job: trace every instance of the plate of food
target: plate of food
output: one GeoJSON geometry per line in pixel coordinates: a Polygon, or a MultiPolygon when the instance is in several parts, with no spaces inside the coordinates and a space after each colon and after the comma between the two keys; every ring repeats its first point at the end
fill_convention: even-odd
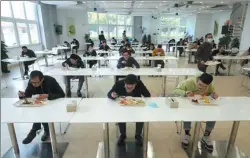
{"type": "Polygon", "coordinates": [[[45,101],[39,100],[40,99],[28,98],[24,98],[26,99],[22,99],[20,100],[15,103],[14,102],[14,106],[19,107],[37,107],[41,106],[45,104],[45,101]]]}
{"type": "Polygon", "coordinates": [[[143,99],[128,97],[123,97],[119,98],[119,104],[122,106],[145,106],[146,105],[145,101],[141,100],[143,99]]]}
{"type": "Polygon", "coordinates": [[[191,98],[191,102],[196,104],[203,105],[217,105],[216,100],[214,99],[210,96],[202,96],[198,97],[195,97],[191,98]]]}

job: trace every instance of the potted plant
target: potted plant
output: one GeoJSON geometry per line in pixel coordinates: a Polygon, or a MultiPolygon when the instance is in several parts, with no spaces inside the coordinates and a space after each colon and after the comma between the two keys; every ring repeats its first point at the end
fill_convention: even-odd
{"type": "MultiPolygon", "coordinates": [[[[7,46],[4,41],[1,41],[1,59],[4,59],[9,58],[7,54],[8,50],[7,52],[7,46]]],[[[3,73],[9,73],[10,71],[8,69],[7,63],[8,64],[7,62],[2,62],[1,60],[1,68],[3,73]]]]}
{"type": "Polygon", "coordinates": [[[239,39],[236,37],[232,40],[231,44],[231,48],[238,48],[239,50],[240,43],[239,39]]]}
{"type": "Polygon", "coordinates": [[[222,46],[225,46],[227,49],[231,40],[231,36],[230,35],[226,35],[224,36],[219,39],[219,43],[218,44],[222,46]]]}
{"type": "Polygon", "coordinates": [[[149,33],[147,41],[149,43],[151,43],[151,35],[149,33]]]}
{"type": "Polygon", "coordinates": [[[145,44],[147,42],[147,38],[146,34],[145,34],[142,39],[142,43],[145,44]]]}

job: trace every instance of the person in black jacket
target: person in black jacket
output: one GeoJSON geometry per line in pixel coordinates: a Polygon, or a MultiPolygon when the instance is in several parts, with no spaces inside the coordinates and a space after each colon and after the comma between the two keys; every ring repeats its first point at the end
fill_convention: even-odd
{"type": "MultiPolygon", "coordinates": [[[[112,49],[107,45],[106,41],[102,41],[102,45],[100,45],[99,50],[101,50],[108,51],[112,49]]],[[[103,53],[99,56],[106,56],[104,55],[108,56],[108,54],[107,53],[103,53]]]]}
{"type": "MultiPolygon", "coordinates": [[[[212,56],[221,55],[229,55],[227,54],[229,53],[225,52],[224,47],[219,45],[218,47],[219,48],[212,51],[212,56]]],[[[220,68],[222,68],[224,71],[226,68],[223,64],[221,60],[216,60],[222,63],[216,65],[216,73],[215,74],[216,76],[220,74],[219,69],[220,68]]]]}
{"type": "MultiPolygon", "coordinates": [[[[120,96],[143,97],[151,97],[151,95],[147,88],[144,86],[143,82],[137,79],[137,76],[136,76],[132,74],[128,74],[124,80],[117,81],[110,91],[109,91],[107,97],[113,100],[114,100],[120,96]]],[[[143,123],[136,122],[136,131],[135,135],[136,143],[141,146],[142,146],[143,142],[142,136],[141,135],[143,127],[143,123]]],[[[126,134],[126,123],[118,123],[119,128],[121,133],[120,137],[118,141],[118,146],[123,145],[125,144],[126,134]]]]}
{"type": "Polygon", "coordinates": [[[90,37],[87,41],[87,43],[91,43],[89,44],[87,44],[87,51],[91,45],[94,46],[94,43],[92,39],[90,37]]]}
{"type": "Polygon", "coordinates": [[[121,55],[125,48],[125,41],[121,41],[121,45],[118,51],[119,51],[120,56],[121,55]]]}
{"type": "Polygon", "coordinates": [[[68,57],[67,56],[67,53],[71,51],[71,46],[69,42],[65,41],[64,42],[63,46],[68,47],[68,49],[64,49],[65,57],[65,61],[68,57]]]}
{"type": "MultiPolygon", "coordinates": [[[[36,55],[33,50],[28,49],[26,46],[23,46],[22,48],[21,57],[25,57],[26,56],[30,58],[35,57],[36,57],[36,55]]],[[[25,61],[24,63],[25,73],[24,71],[24,76],[27,76],[28,75],[29,67],[27,66],[34,64],[35,61],[25,61]]]]}
{"type": "MultiPolygon", "coordinates": [[[[49,76],[44,76],[42,72],[38,71],[32,71],[30,75],[30,79],[27,87],[25,91],[26,92],[19,91],[19,93],[18,94],[20,99],[25,98],[31,98],[33,94],[34,95],[40,94],[39,95],[37,98],[39,100],[47,99],[50,100],[54,100],[59,98],[63,98],[66,96],[65,95],[62,89],[58,83],[53,77],[49,76]]],[[[31,130],[25,139],[23,140],[23,144],[29,144],[36,136],[36,132],[41,129],[41,124],[43,125],[44,129],[44,133],[42,137],[41,138],[42,141],[46,141],[48,139],[49,135],[49,130],[48,123],[34,123],[31,130]]]]}
{"type": "MultiPolygon", "coordinates": [[[[83,57],[92,56],[96,57],[97,55],[96,51],[94,50],[93,45],[90,45],[88,51],[83,55],[85,56],[83,57]]],[[[89,68],[92,68],[93,65],[97,64],[97,60],[88,60],[89,68]]]]}
{"type": "Polygon", "coordinates": [[[101,45],[101,41],[105,41],[106,40],[104,34],[102,30],[101,33],[99,36],[100,45],[101,45]]]}
{"type": "MultiPolygon", "coordinates": [[[[67,97],[71,97],[71,92],[70,79],[79,79],[78,86],[78,88],[77,93],[78,97],[82,97],[82,95],[81,91],[84,81],[84,76],[67,76],[65,77],[66,85],[66,95],[67,97]]],[[[81,58],[77,55],[75,54],[71,54],[70,58],[69,58],[65,61],[62,63],[63,68],[64,67],[68,67],[79,68],[83,68],[85,67],[83,62],[81,58]]]]}
{"type": "Polygon", "coordinates": [[[75,39],[72,39],[74,40],[70,43],[76,45],[72,47],[72,54],[74,49],[76,50],[76,54],[77,54],[79,47],[79,41],[75,39]]]}

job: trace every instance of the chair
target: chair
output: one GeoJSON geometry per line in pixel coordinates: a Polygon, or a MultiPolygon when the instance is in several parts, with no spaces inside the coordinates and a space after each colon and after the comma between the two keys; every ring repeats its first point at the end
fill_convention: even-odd
{"type": "Polygon", "coordinates": [[[247,86],[249,86],[246,88],[250,89],[250,72],[246,72],[243,77],[241,84],[242,87],[244,87],[245,80],[248,78],[247,82],[247,86]]]}

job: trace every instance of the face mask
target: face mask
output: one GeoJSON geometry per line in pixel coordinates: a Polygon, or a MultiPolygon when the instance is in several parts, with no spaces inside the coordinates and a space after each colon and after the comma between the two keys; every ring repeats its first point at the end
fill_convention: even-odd
{"type": "Polygon", "coordinates": [[[209,38],[208,37],[207,42],[212,43],[213,39],[214,38],[209,38]]]}

